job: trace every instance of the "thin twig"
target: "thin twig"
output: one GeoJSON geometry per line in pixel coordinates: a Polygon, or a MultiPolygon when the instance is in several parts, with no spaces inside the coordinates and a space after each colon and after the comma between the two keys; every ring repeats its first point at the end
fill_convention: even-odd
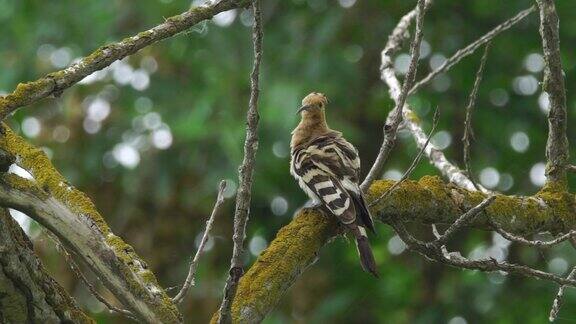
{"type": "Polygon", "coordinates": [[[186,295],[190,287],[195,284],[195,276],[197,267],[199,260],[202,255],[204,251],[204,247],[209,238],[209,234],[211,230],[216,217],[218,215],[221,208],[225,200],[224,193],[227,185],[226,181],[222,180],[219,185],[218,193],[217,198],[210,216],[206,223],[202,238],[195,255],[189,267],[189,271],[185,281],[181,289],[176,296],[172,298],[173,302],[177,304],[181,303],[186,295]]]}
{"type": "Polygon", "coordinates": [[[244,145],[244,158],[239,170],[239,188],[237,193],[234,220],[234,229],[233,240],[234,244],[229,273],[225,286],[223,299],[219,311],[218,323],[231,323],[231,317],[230,311],[240,278],[243,274],[243,263],[245,232],[249,214],[255,157],[258,146],[258,135],[257,131],[259,118],[258,111],[259,85],[259,76],[262,53],[262,44],[263,32],[262,25],[261,0],[253,0],[252,5],[254,20],[252,36],[254,51],[254,57],[253,68],[251,74],[251,91],[247,116],[246,137],[244,145]]]}
{"type": "Polygon", "coordinates": [[[469,45],[457,51],[454,55],[449,58],[441,65],[421,80],[415,83],[409,93],[409,94],[413,94],[439,74],[447,71],[464,58],[474,53],[479,48],[490,41],[501,33],[507,30],[522,20],[536,10],[535,6],[533,6],[520,12],[516,15],[508,20],[502,23],[469,45]]]}
{"type": "Polygon", "coordinates": [[[553,239],[545,241],[541,240],[529,240],[525,238],[508,232],[503,229],[501,225],[494,221],[491,221],[492,224],[496,232],[506,239],[510,241],[519,243],[530,246],[546,248],[551,247],[572,238],[576,238],[576,231],[572,230],[568,232],[553,239]]]}
{"type": "Polygon", "coordinates": [[[469,210],[461,216],[452,224],[448,228],[440,237],[436,239],[433,243],[437,245],[442,245],[448,241],[451,236],[464,226],[468,224],[473,218],[485,209],[494,201],[496,197],[495,195],[491,195],[486,198],[479,204],[469,210]]]}
{"type": "Polygon", "coordinates": [[[553,182],[561,186],[561,188],[566,188],[567,184],[566,173],[566,167],[569,157],[569,147],[566,133],[567,129],[566,91],[565,87],[559,42],[559,21],[554,2],[553,0],[537,0],[537,4],[540,12],[540,30],[545,64],[544,75],[544,79],[542,83],[542,88],[548,95],[550,105],[550,109],[548,115],[548,125],[549,129],[546,150],[547,163],[546,170],[547,183],[553,182]]]}
{"type": "Polygon", "coordinates": [[[567,171],[571,172],[575,172],[576,174],[576,165],[569,165],[565,168],[567,168],[567,171]]]}
{"type": "Polygon", "coordinates": [[[569,278],[563,278],[554,274],[531,268],[527,266],[505,262],[499,262],[492,258],[476,260],[471,260],[464,257],[458,252],[442,252],[439,245],[430,245],[415,238],[409,233],[401,222],[393,220],[390,224],[399,236],[407,245],[410,249],[420,254],[430,260],[433,260],[459,268],[471,269],[489,272],[499,271],[503,271],[507,273],[515,273],[530,277],[551,281],[561,285],[576,286],[576,280],[569,278]]]}
{"type": "MultiPolygon", "coordinates": [[[[416,143],[419,148],[425,147],[424,153],[435,167],[441,171],[442,175],[449,179],[449,181],[465,189],[473,190],[475,188],[467,177],[465,173],[447,159],[443,152],[431,144],[425,148],[427,137],[417,119],[413,118],[414,114],[407,103],[403,108],[404,122],[407,128],[412,135],[416,143]]],[[[400,48],[403,41],[409,36],[407,31],[411,23],[415,18],[417,9],[414,9],[402,17],[390,35],[388,41],[381,54],[381,79],[388,85],[390,96],[395,102],[398,100],[401,90],[400,83],[395,74],[393,63],[393,57],[400,48]]],[[[394,116],[392,109],[386,120],[391,120],[394,116]]],[[[364,191],[368,188],[366,180],[364,180],[362,188],[364,191]]],[[[425,4],[429,5],[430,1],[425,4]]]]}
{"type": "Polygon", "coordinates": [[[463,143],[463,153],[464,157],[465,171],[468,177],[476,189],[479,190],[479,188],[473,177],[470,164],[471,160],[470,155],[470,147],[471,141],[474,137],[472,126],[472,110],[475,105],[478,93],[479,88],[482,78],[484,69],[487,59],[490,43],[487,43],[485,47],[484,53],[482,57],[480,65],[477,71],[474,83],[473,88],[469,96],[469,100],[466,109],[466,113],[464,129],[464,134],[462,139],[463,143]]]}
{"type": "Polygon", "coordinates": [[[420,46],[423,32],[422,29],[423,21],[426,11],[425,0],[418,0],[416,11],[417,12],[415,32],[414,38],[411,44],[410,52],[411,58],[408,70],[400,93],[398,97],[395,101],[396,105],[393,111],[393,117],[387,120],[383,128],[384,138],[376,159],[361,186],[362,191],[366,191],[374,180],[381,176],[385,163],[396,141],[398,127],[403,118],[403,108],[409,91],[414,83],[420,54],[420,46]]]}
{"type": "MultiPolygon", "coordinates": [[[[550,322],[554,322],[557,318],[559,312],[563,302],[564,291],[567,286],[565,285],[560,285],[558,292],[554,300],[553,299],[553,304],[550,312],[549,319],[550,322]]],[[[573,279],[576,275],[576,267],[573,267],[571,271],[567,277],[567,279],[573,279]]]]}
{"type": "Polygon", "coordinates": [[[141,32],[134,36],[126,38],[119,42],[102,46],[92,53],[66,69],[51,73],[35,81],[19,84],[14,91],[4,97],[0,97],[0,121],[20,107],[28,105],[50,96],[58,96],[66,89],[72,86],[89,75],[110,65],[114,62],[137,52],[143,48],[162,40],[173,36],[188,29],[202,21],[208,20],[219,13],[243,6],[247,1],[231,0],[222,0],[213,5],[193,8],[181,14],[168,18],[162,23],[148,30],[141,32]]]}
{"type": "Polygon", "coordinates": [[[379,203],[380,201],[388,196],[402,183],[409,178],[412,173],[420,161],[426,148],[428,145],[434,132],[439,120],[439,111],[437,107],[434,114],[432,127],[427,138],[426,142],[422,148],[421,148],[409,167],[405,172],[401,178],[376,199],[372,201],[369,205],[369,207],[372,207],[379,203]]]}
{"type": "Polygon", "coordinates": [[[135,321],[138,321],[134,314],[128,310],[119,308],[113,305],[103,297],[84,275],[70,254],[55,235],[48,231],[46,233],[53,241],[56,244],[57,250],[61,252],[65,259],[68,265],[76,277],[82,281],[86,286],[94,297],[108,308],[112,312],[118,313],[131,319],[135,321]]]}

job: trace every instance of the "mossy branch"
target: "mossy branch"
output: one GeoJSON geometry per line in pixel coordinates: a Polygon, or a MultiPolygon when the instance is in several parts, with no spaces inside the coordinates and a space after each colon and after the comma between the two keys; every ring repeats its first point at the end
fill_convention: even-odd
{"type": "Polygon", "coordinates": [[[0,178],[0,205],[22,211],[50,230],[72,251],[80,257],[115,296],[141,320],[147,322],[178,323],[182,322],[182,318],[175,305],[158,284],[154,274],[148,269],[146,264],[135,252],[133,248],[112,232],[89,198],[68,183],[53,166],[43,151],[31,145],[15,134],[5,124],[1,124],[3,134],[0,138],[0,147],[7,153],[16,157],[16,163],[31,173],[35,180],[30,181],[11,174],[3,174],[0,178]]]}
{"type": "MultiPolygon", "coordinates": [[[[261,254],[253,265],[240,280],[236,297],[232,306],[233,323],[249,323],[260,322],[277,304],[285,292],[305,269],[315,261],[322,246],[339,233],[339,228],[336,220],[309,209],[304,209],[290,223],[280,230],[268,248],[261,254]]],[[[382,221],[391,221],[414,222],[424,224],[453,224],[463,212],[476,206],[487,197],[484,193],[463,189],[454,185],[445,183],[438,177],[426,176],[417,181],[406,181],[390,194],[388,198],[373,206],[372,211],[382,221]]],[[[495,221],[507,231],[521,235],[527,235],[548,231],[553,233],[568,232],[576,228],[576,206],[574,196],[565,192],[556,192],[545,188],[533,196],[513,196],[497,195],[493,202],[471,222],[470,226],[491,231],[495,221]]],[[[370,201],[386,192],[394,183],[394,181],[375,181],[370,189],[366,200],[370,201]]],[[[217,313],[212,321],[216,321],[217,313]]]]}
{"type": "Polygon", "coordinates": [[[203,21],[210,19],[217,14],[229,10],[243,7],[249,4],[252,0],[221,0],[212,5],[193,8],[181,14],[166,19],[163,23],[136,35],[124,39],[118,42],[102,46],[78,62],[63,70],[51,73],[35,81],[20,83],[12,93],[0,98],[0,121],[20,107],[28,105],[50,96],[58,96],[66,89],[80,81],[87,76],[110,65],[116,61],[133,54],[146,47],[157,42],[176,35],[203,21]]]}
{"type": "Polygon", "coordinates": [[[5,209],[0,209],[0,297],[0,323],[69,323],[94,324],[95,322],[82,312],[76,303],[58,283],[48,275],[34,251],[32,244],[26,235],[5,209]]]}

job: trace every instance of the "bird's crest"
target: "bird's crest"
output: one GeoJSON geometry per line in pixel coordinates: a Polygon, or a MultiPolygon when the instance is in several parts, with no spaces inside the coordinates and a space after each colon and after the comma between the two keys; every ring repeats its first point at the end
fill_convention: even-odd
{"type": "Polygon", "coordinates": [[[309,94],[302,100],[302,105],[305,106],[316,106],[316,105],[320,106],[324,106],[328,103],[328,99],[327,98],[324,94],[316,92],[313,92],[309,94]]]}

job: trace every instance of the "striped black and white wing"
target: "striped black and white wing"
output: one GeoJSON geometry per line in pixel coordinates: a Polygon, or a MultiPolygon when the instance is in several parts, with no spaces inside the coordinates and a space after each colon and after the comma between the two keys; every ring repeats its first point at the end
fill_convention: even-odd
{"type": "Polygon", "coordinates": [[[358,184],[360,168],[360,162],[356,149],[337,133],[317,138],[306,146],[297,149],[293,152],[291,172],[298,180],[300,185],[312,199],[322,204],[344,224],[350,224],[357,220],[357,215],[360,216],[359,223],[373,231],[373,224],[362,197],[358,184]]]}

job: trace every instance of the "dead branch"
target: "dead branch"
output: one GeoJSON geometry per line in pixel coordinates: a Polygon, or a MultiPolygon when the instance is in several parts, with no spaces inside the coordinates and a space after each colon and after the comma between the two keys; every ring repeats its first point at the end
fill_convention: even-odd
{"type": "Polygon", "coordinates": [[[409,167],[405,172],[402,177],[380,196],[370,203],[368,207],[372,207],[378,203],[385,198],[401,184],[408,179],[416,167],[419,163],[423,155],[425,149],[428,145],[434,132],[439,120],[439,111],[437,108],[434,113],[433,122],[432,127],[430,131],[425,145],[421,148],[409,167]]]}
{"type": "Polygon", "coordinates": [[[365,179],[361,184],[361,188],[364,192],[374,180],[381,176],[385,163],[396,141],[398,127],[402,119],[404,105],[411,87],[415,80],[418,62],[420,55],[420,46],[422,38],[422,30],[423,20],[426,11],[425,0],[419,0],[416,9],[416,21],[415,34],[410,49],[410,55],[411,57],[409,66],[402,89],[397,98],[393,98],[396,104],[394,109],[391,112],[392,117],[387,119],[383,128],[384,138],[375,161],[372,166],[365,179]]]}
{"type": "Polygon", "coordinates": [[[548,94],[550,105],[550,109],[548,115],[548,122],[549,130],[546,151],[547,162],[546,171],[547,183],[554,183],[565,189],[567,185],[566,174],[566,166],[568,163],[569,153],[568,140],[566,134],[567,125],[566,94],[561,58],[559,42],[559,21],[553,0],[537,0],[540,14],[540,30],[545,64],[544,75],[544,79],[542,85],[543,90],[548,94]]]}
{"type": "MultiPolygon", "coordinates": [[[[564,291],[567,286],[565,285],[561,285],[554,300],[553,299],[553,304],[550,312],[549,319],[550,322],[554,322],[557,318],[559,312],[563,302],[564,292],[564,291]]],[[[567,279],[573,279],[576,275],[576,267],[573,267],[571,271],[567,277],[567,279]]]]}
{"type": "Polygon", "coordinates": [[[485,47],[484,53],[482,57],[480,65],[477,71],[474,83],[473,88],[469,96],[469,101],[466,107],[466,113],[464,129],[464,134],[462,139],[463,143],[463,152],[465,168],[465,171],[474,186],[478,190],[480,190],[473,177],[470,164],[471,160],[470,155],[470,148],[471,140],[474,136],[472,125],[472,110],[475,105],[478,93],[479,87],[481,82],[484,69],[487,59],[490,43],[487,43],[485,47]]]}
{"type": "MultiPolygon", "coordinates": [[[[404,120],[406,127],[410,132],[419,148],[424,148],[424,152],[434,166],[447,178],[452,182],[464,188],[471,189],[475,189],[472,183],[467,177],[465,173],[449,161],[445,156],[443,152],[432,145],[426,145],[427,137],[415,115],[408,105],[404,105],[403,110],[404,120]]],[[[392,57],[400,48],[402,41],[408,37],[407,30],[416,15],[416,8],[403,17],[401,19],[390,35],[387,43],[381,55],[381,79],[388,85],[389,89],[390,97],[396,102],[401,91],[400,84],[395,74],[392,57]]],[[[393,109],[386,119],[393,118],[393,109]]],[[[367,187],[364,180],[363,185],[363,190],[367,187]]]]}
{"type": "Polygon", "coordinates": [[[413,94],[439,74],[447,71],[459,62],[464,58],[474,53],[479,48],[493,39],[501,33],[509,29],[516,24],[535,11],[536,7],[533,6],[520,12],[513,17],[500,24],[484,35],[465,47],[459,50],[441,65],[421,80],[415,83],[409,94],[413,94]]]}
{"type": "Polygon", "coordinates": [[[245,232],[250,210],[251,194],[255,157],[258,146],[258,132],[257,132],[259,117],[258,109],[259,87],[259,76],[262,53],[262,40],[263,36],[261,6],[260,0],[254,0],[252,4],[254,19],[252,37],[253,41],[254,57],[253,68],[251,74],[251,91],[247,116],[246,137],[244,147],[244,158],[239,170],[239,187],[236,199],[236,205],[234,217],[233,251],[229,273],[224,289],[223,298],[219,311],[219,316],[218,323],[231,323],[230,310],[236,291],[239,279],[244,274],[242,258],[244,254],[244,248],[245,232]]]}
{"type": "Polygon", "coordinates": [[[206,242],[208,241],[209,235],[216,217],[219,213],[225,199],[224,194],[227,185],[226,181],[222,180],[219,185],[216,201],[210,216],[206,223],[202,238],[195,255],[189,266],[189,271],[184,283],[181,289],[176,296],[172,298],[174,303],[179,304],[183,301],[190,287],[195,284],[195,276],[197,267],[199,260],[203,253],[206,242]]]}

